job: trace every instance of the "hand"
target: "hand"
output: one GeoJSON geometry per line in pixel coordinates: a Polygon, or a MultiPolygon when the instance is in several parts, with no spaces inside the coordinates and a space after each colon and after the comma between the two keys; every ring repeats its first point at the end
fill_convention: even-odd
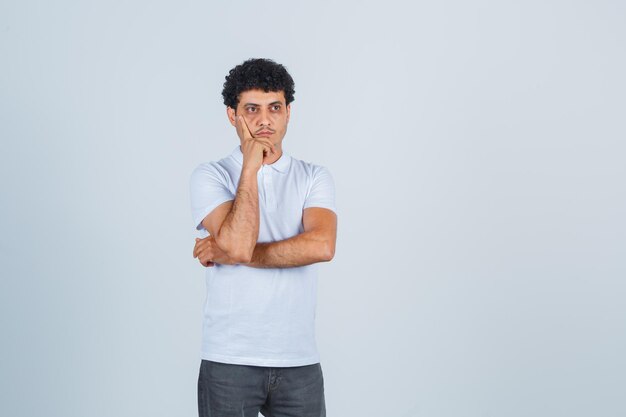
{"type": "Polygon", "coordinates": [[[213,236],[209,236],[203,239],[197,238],[194,240],[196,241],[193,252],[193,257],[198,259],[201,264],[206,267],[211,267],[217,264],[231,265],[235,264],[217,245],[213,236]]]}
{"type": "Polygon", "coordinates": [[[276,150],[274,145],[269,138],[261,137],[253,137],[243,116],[236,116],[236,124],[237,132],[241,140],[241,147],[243,155],[243,163],[244,169],[248,168],[257,172],[260,168],[262,164],[268,160],[271,154],[275,154],[276,150]]]}

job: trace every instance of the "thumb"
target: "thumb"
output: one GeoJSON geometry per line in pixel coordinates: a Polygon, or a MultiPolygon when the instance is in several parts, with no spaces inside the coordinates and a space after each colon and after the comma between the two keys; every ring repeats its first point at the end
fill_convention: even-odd
{"type": "Polygon", "coordinates": [[[199,238],[195,238],[195,240],[196,242],[200,240],[199,238]]]}

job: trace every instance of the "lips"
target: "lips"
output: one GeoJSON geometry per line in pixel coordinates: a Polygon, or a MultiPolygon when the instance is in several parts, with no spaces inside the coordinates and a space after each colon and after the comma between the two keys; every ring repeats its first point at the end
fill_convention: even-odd
{"type": "Polygon", "coordinates": [[[262,131],[256,134],[258,136],[269,136],[273,134],[273,132],[267,131],[262,131]]]}

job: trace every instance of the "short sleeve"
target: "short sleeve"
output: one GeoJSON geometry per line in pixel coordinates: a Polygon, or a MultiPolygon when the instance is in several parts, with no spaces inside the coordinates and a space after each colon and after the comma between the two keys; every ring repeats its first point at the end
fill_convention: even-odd
{"type": "Polygon", "coordinates": [[[335,204],[335,188],[333,178],[329,170],[324,167],[318,166],[314,166],[311,186],[308,194],[305,200],[303,208],[316,207],[326,208],[331,210],[336,213],[337,212],[335,204]]]}
{"type": "Polygon", "coordinates": [[[202,221],[211,211],[221,204],[227,201],[234,200],[235,197],[228,187],[229,181],[226,173],[213,163],[205,163],[200,165],[192,172],[190,180],[190,193],[191,211],[192,217],[196,230],[203,230],[202,221]]]}

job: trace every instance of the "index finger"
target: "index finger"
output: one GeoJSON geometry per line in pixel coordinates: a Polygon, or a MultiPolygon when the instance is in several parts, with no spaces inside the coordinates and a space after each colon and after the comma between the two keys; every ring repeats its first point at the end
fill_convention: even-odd
{"type": "Polygon", "coordinates": [[[245,119],[242,115],[238,116],[237,117],[238,121],[237,125],[241,132],[243,137],[247,139],[253,138],[253,137],[245,119]]]}

